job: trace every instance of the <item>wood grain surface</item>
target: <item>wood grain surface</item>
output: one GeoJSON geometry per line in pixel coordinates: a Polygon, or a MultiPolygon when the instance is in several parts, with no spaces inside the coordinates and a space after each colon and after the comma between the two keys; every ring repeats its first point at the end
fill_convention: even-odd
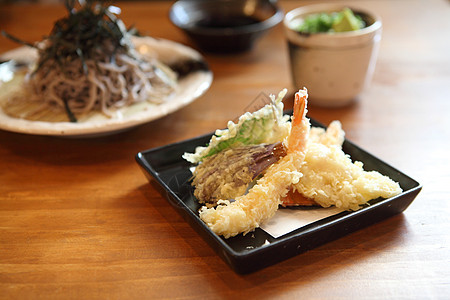
{"type": "MultiPolygon", "coordinates": [[[[259,299],[448,299],[450,292],[450,204],[449,198],[450,168],[448,152],[450,148],[450,8],[448,0],[419,0],[345,1],[376,12],[383,19],[383,36],[373,82],[350,107],[327,109],[310,106],[308,115],[325,124],[335,119],[340,120],[350,140],[423,184],[423,190],[404,213],[391,218],[278,264],[245,276],[234,273],[170,205],[154,186],[149,183],[133,159],[137,152],[194,137],[225,126],[228,120],[237,118],[261,94],[276,93],[284,87],[289,89],[286,106],[291,107],[294,88],[291,83],[286,42],[281,24],[264,36],[250,53],[223,56],[203,53],[214,74],[214,81],[207,93],[188,106],[168,116],[125,132],[100,138],[78,139],[37,136],[0,131],[0,299],[156,299],[215,299],[220,298],[259,299]]],[[[0,5],[0,28],[27,41],[36,41],[48,34],[55,20],[65,15],[63,4],[18,3],[0,5]]],[[[168,13],[172,1],[116,2],[122,9],[122,18],[127,25],[135,25],[143,33],[196,47],[187,37],[169,22],[168,13]]],[[[0,54],[18,46],[14,43],[0,36],[0,54]]],[[[310,2],[291,0],[279,3],[286,11],[310,2]]]]}

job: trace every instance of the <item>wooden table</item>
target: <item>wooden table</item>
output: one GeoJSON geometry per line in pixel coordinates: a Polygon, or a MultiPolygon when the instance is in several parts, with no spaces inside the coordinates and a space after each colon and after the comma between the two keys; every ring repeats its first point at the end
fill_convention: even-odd
{"type": "MultiPolygon", "coordinates": [[[[141,172],[133,157],[139,151],[191,138],[225,126],[227,120],[236,118],[261,93],[276,93],[286,86],[292,94],[286,46],[281,24],[264,37],[252,52],[232,56],[204,55],[214,73],[214,82],[206,94],[190,105],[166,117],[117,135],[88,139],[71,139],[0,132],[0,299],[37,298],[89,299],[96,298],[122,299],[161,298],[278,298],[331,298],[384,299],[389,298],[444,299],[450,296],[450,193],[447,189],[450,182],[449,156],[450,144],[450,8],[448,0],[379,1],[346,1],[374,11],[383,18],[384,28],[378,63],[372,85],[364,91],[353,106],[337,109],[309,108],[309,115],[326,124],[335,119],[340,119],[350,140],[399,169],[423,184],[423,190],[409,208],[401,214],[278,264],[245,276],[234,273],[190,226],[182,219],[141,172]]],[[[0,28],[29,41],[35,41],[49,33],[54,20],[66,14],[62,4],[19,4],[0,5],[0,28]]],[[[119,2],[125,24],[134,25],[145,33],[196,47],[168,21],[169,2],[119,2]]],[[[18,45],[0,37],[0,53],[12,49],[18,45]]],[[[283,1],[285,11],[307,3],[302,1],[283,1]]]]}

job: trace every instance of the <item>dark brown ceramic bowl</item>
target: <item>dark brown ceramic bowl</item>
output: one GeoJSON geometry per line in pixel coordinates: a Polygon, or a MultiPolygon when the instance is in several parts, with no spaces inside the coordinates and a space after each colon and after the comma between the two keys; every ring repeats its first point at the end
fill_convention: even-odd
{"type": "Polygon", "coordinates": [[[276,4],[276,0],[217,0],[213,1],[209,0],[181,0],[174,3],[169,14],[170,19],[173,24],[184,31],[201,49],[208,52],[223,53],[236,53],[250,50],[257,39],[270,29],[282,21],[284,14],[276,4]]]}

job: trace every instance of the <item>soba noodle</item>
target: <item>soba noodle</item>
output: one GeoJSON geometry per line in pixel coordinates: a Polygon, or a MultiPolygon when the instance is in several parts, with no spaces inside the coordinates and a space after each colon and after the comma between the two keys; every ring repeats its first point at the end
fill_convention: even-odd
{"type": "Polygon", "coordinates": [[[64,64],[64,69],[55,67],[56,61],[49,61],[42,65],[38,72],[28,75],[26,81],[31,91],[29,101],[42,102],[42,109],[53,108],[65,109],[67,105],[73,114],[82,114],[94,110],[100,111],[107,115],[111,115],[112,110],[133,104],[138,102],[147,101],[158,104],[162,102],[174,90],[174,81],[166,77],[165,73],[158,72],[160,63],[156,61],[147,61],[136,59],[125,53],[115,54],[115,62],[108,62],[109,57],[104,57],[97,60],[88,60],[84,62],[88,72],[84,72],[83,63],[79,58],[64,64]]]}

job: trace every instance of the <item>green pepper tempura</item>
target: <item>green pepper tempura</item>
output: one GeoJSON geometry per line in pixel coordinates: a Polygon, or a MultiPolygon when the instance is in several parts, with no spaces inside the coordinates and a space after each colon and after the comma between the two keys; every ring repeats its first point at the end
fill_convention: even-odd
{"type": "Polygon", "coordinates": [[[296,30],[303,33],[312,33],[335,32],[342,32],[358,30],[364,28],[366,25],[359,15],[355,15],[350,8],[344,8],[341,12],[325,13],[318,13],[307,16],[304,21],[296,30]]]}

